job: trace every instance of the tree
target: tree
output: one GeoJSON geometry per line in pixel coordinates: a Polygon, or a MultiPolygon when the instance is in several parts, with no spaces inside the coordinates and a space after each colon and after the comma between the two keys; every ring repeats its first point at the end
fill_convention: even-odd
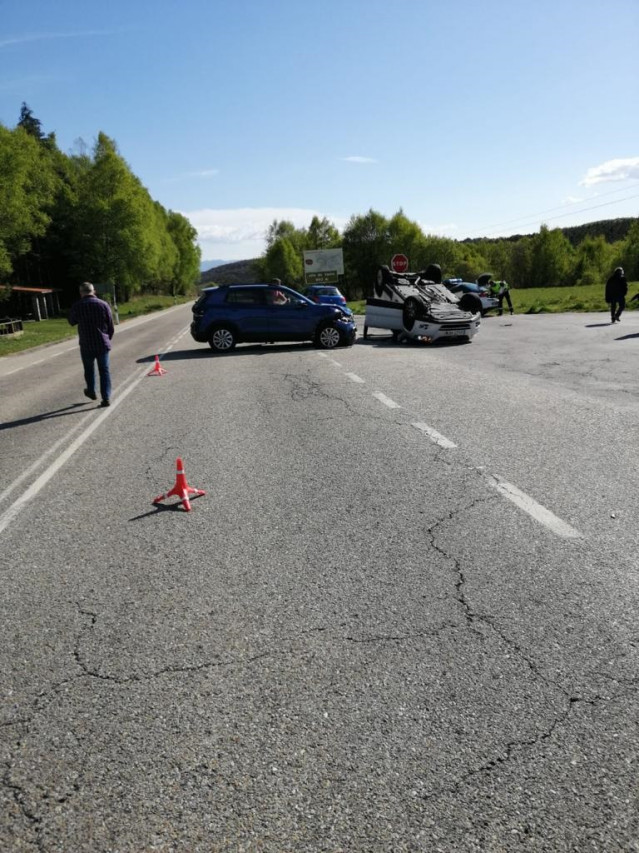
{"type": "Polygon", "coordinates": [[[50,221],[50,212],[55,190],[55,176],[46,152],[22,126],[11,131],[0,124],[0,275],[9,276],[18,258],[28,252],[34,239],[44,234],[50,221]]]}
{"type": "Polygon", "coordinates": [[[606,280],[609,274],[610,268],[616,249],[605,241],[602,235],[596,237],[586,236],[578,245],[574,254],[574,261],[570,275],[571,283],[578,284],[596,284],[606,280]]]}
{"type": "Polygon", "coordinates": [[[199,280],[199,266],[202,252],[196,243],[197,232],[188,219],[176,212],[168,211],[168,232],[177,250],[177,261],[174,268],[173,278],[171,282],[173,293],[183,294],[199,280]]]}
{"type": "Polygon", "coordinates": [[[80,178],[77,204],[74,212],[75,276],[118,286],[120,299],[128,299],[130,295],[141,290],[145,281],[157,279],[161,252],[157,244],[158,217],[151,198],[119,154],[115,144],[106,134],[100,133],[94,149],[93,161],[88,169],[80,178]]]}
{"type": "Polygon", "coordinates": [[[572,248],[569,242],[560,229],[549,230],[546,225],[542,225],[539,233],[532,238],[532,249],[531,286],[541,287],[567,284],[569,275],[572,257],[572,248]]]}
{"type": "Polygon", "coordinates": [[[293,286],[303,280],[303,267],[301,254],[288,237],[279,237],[267,250],[261,266],[261,272],[265,279],[279,278],[286,285],[293,286]]]}
{"type": "Polygon", "coordinates": [[[311,250],[315,250],[339,247],[341,238],[338,231],[332,223],[325,217],[321,219],[314,215],[305,236],[305,248],[311,250]]]}
{"type": "Polygon", "coordinates": [[[369,294],[372,290],[378,265],[389,263],[391,242],[388,220],[380,213],[371,209],[364,215],[352,216],[344,230],[342,243],[344,252],[345,274],[344,287],[348,298],[369,294]]]}

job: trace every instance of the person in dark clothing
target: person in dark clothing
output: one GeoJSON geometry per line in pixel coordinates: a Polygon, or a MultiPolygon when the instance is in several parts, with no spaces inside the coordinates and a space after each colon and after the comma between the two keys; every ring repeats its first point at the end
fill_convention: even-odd
{"type": "Polygon", "coordinates": [[[86,385],[84,396],[96,401],[95,384],[95,363],[97,362],[100,380],[101,406],[106,407],[110,405],[111,385],[109,358],[114,329],[110,305],[96,296],[93,284],[85,281],[79,288],[81,299],[72,305],[68,320],[72,326],[78,325],[80,350],[86,385]]]}
{"type": "Polygon", "coordinates": [[[606,281],[605,296],[605,301],[610,305],[611,315],[611,323],[620,322],[620,316],[625,307],[625,298],[628,290],[627,281],[622,267],[617,267],[610,278],[606,281]]]}

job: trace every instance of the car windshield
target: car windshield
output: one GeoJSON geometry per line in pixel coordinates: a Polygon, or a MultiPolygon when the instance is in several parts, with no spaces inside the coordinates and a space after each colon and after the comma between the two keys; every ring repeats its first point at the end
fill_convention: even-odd
{"type": "Polygon", "coordinates": [[[322,288],[317,288],[312,291],[314,295],[325,296],[332,296],[339,295],[337,288],[333,287],[324,287],[322,288]]]}

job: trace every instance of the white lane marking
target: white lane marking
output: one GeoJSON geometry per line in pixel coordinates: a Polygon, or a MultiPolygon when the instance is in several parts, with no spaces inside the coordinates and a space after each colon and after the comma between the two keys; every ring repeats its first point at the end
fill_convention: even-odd
{"type": "Polygon", "coordinates": [[[392,409],[397,409],[402,407],[381,392],[376,392],[372,395],[386,406],[392,409]]]}
{"type": "Polygon", "coordinates": [[[365,384],[365,380],[360,377],[356,374],[347,372],[345,375],[354,382],[362,384],[365,384]]]}
{"type": "Polygon", "coordinates": [[[581,533],[556,516],[548,509],[510,483],[498,480],[491,476],[488,481],[505,497],[537,521],[561,537],[571,539],[583,538],[581,533]]]}
{"type": "Polygon", "coordinates": [[[26,479],[39,468],[49,456],[53,453],[73,435],[80,430],[85,423],[94,416],[95,409],[91,408],[75,427],[72,428],[67,434],[63,436],[50,447],[30,466],[9,485],[4,491],[0,493],[0,504],[16,489],[18,485],[26,479]]]}
{"type": "MultiPolygon", "coordinates": [[[[40,492],[43,488],[104,421],[116,409],[147,375],[147,363],[131,375],[135,377],[128,386],[116,396],[109,407],[100,412],[91,425],[74,440],[69,446],[4,512],[0,514],[0,534],[8,527],[27,503],[40,492]]],[[[188,325],[181,334],[180,338],[188,329],[188,325]]],[[[44,456],[49,455],[52,449],[50,449],[44,456]]],[[[14,483],[6,492],[13,489],[14,483]]]]}
{"type": "Polygon", "coordinates": [[[342,367],[341,363],[340,363],[335,360],[331,358],[329,358],[329,361],[334,365],[338,367],[342,367]]]}
{"type": "Polygon", "coordinates": [[[427,434],[432,441],[443,448],[452,449],[457,447],[457,445],[444,436],[439,433],[431,427],[424,423],[412,423],[411,425],[415,428],[427,434]]]}
{"type": "Polygon", "coordinates": [[[328,358],[328,355],[327,357],[326,353],[321,352],[317,354],[320,357],[324,358],[328,358]]]}

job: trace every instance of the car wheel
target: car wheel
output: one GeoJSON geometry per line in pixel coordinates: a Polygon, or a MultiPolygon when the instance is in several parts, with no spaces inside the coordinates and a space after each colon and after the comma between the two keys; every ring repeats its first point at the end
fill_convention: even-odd
{"type": "Polygon", "coordinates": [[[405,300],[403,311],[403,324],[405,328],[410,331],[413,327],[419,313],[420,303],[414,297],[410,297],[405,300]]]}
{"type": "Polygon", "coordinates": [[[473,313],[482,313],[482,308],[481,299],[477,296],[471,293],[464,293],[459,301],[459,306],[461,310],[473,313]]]}
{"type": "Polygon", "coordinates": [[[315,342],[317,346],[323,349],[334,349],[339,345],[341,336],[339,330],[332,324],[325,324],[317,332],[315,342]]]}
{"type": "Polygon", "coordinates": [[[228,326],[217,326],[210,332],[209,339],[209,344],[212,350],[216,352],[222,353],[231,351],[235,346],[237,342],[236,332],[228,326]]]}
{"type": "Polygon", "coordinates": [[[384,291],[384,286],[387,281],[392,278],[389,267],[386,265],[381,265],[377,271],[376,280],[374,288],[375,294],[378,298],[382,298],[384,291]]]}

